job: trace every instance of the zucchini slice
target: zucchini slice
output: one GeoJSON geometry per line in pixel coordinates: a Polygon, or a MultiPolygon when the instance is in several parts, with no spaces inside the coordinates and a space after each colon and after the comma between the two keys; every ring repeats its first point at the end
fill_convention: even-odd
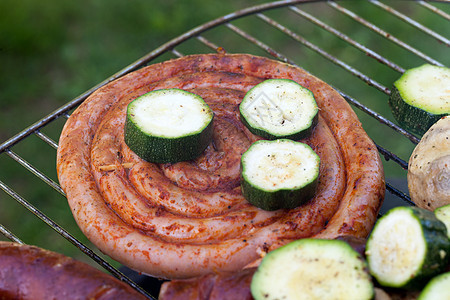
{"type": "Polygon", "coordinates": [[[439,275],[431,279],[427,284],[420,294],[417,300],[427,300],[446,299],[450,299],[450,271],[439,275]]]}
{"type": "Polygon", "coordinates": [[[436,122],[442,117],[450,114],[450,68],[436,66],[427,64],[408,70],[394,83],[389,99],[389,103],[393,114],[398,123],[407,130],[417,135],[421,136],[436,122]]]}
{"type": "Polygon", "coordinates": [[[260,208],[267,210],[275,210],[285,208],[293,208],[300,205],[314,196],[318,182],[320,159],[318,155],[306,144],[286,139],[272,141],[264,140],[258,141],[252,144],[246,152],[241,156],[241,186],[242,192],[247,201],[260,208]]]}
{"type": "Polygon", "coordinates": [[[367,265],[361,255],[345,242],[340,240],[327,240],[306,238],[294,241],[268,253],[263,259],[252,279],[251,286],[251,293],[256,300],[287,299],[372,299],[374,295],[374,289],[372,281],[367,269],[367,265]]]}
{"type": "Polygon", "coordinates": [[[312,92],[291,79],[268,79],[256,85],[246,93],[239,107],[241,119],[243,123],[252,133],[267,139],[277,139],[286,138],[294,140],[298,140],[309,135],[316,124],[318,120],[318,107],[312,92]]]}
{"type": "Polygon", "coordinates": [[[371,274],[375,277],[380,284],[387,287],[420,288],[430,278],[438,274],[444,270],[450,256],[450,242],[447,236],[445,225],[435,217],[434,213],[423,208],[402,206],[393,208],[378,220],[368,239],[366,247],[366,256],[371,274]]]}
{"type": "Polygon", "coordinates": [[[437,218],[446,225],[447,230],[447,234],[450,240],[450,204],[448,204],[440,207],[434,210],[434,212],[437,218]]]}
{"type": "Polygon", "coordinates": [[[137,98],[128,104],[124,133],[125,142],[139,157],[150,162],[159,163],[172,163],[194,159],[204,151],[212,139],[213,128],[212,124],[214,115],[212,111],[200,96],[183,90],[174,88],[152,91],[137,98]]]}

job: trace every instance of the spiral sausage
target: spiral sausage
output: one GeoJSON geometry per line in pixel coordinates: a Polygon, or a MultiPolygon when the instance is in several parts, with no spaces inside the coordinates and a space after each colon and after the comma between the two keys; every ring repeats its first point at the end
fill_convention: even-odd
{"type": "Polygon", "coordinates": [[[66,194],[75,219],[86,236],[105,253],[127,266],[152,276],[168,278],[185,278],[197,276],[216,270],[231,271],[238,270],[258,257],[258,251],[276,247],[294,239],[305,237],[333,238],[340,235],[366,236],[372,227],[384,196],[384,178],[382,166],[376,147],[364,131],[354,112],[338,93],[320,80],[296,67],[265,58],[241,54],[207,54],[189,56],[152,65],[131,73],[97,90],[74,112],[66,123],[60,138],[57,158],[58,178],[66,194]],[[320,111],[319,122],[311,136],[303,141],[311,146],[321,158],[319,185],[315,197],[306,204],[292,210],[264,211],[250,205],[242,196],[239,185],[239,166],[241,154],[259,137],[251,134],[239,120],[238,106],[245,93],[256,84],[267,78],[290,78],[314,92],[320,111]],[[136,156],[124,143],[123,128],[127,103],[146,92],[164,88],[180,88],[202,96],[215,113],[213,141],[201,156],[193,161],[162,165],[149,163],[136,156]]]}

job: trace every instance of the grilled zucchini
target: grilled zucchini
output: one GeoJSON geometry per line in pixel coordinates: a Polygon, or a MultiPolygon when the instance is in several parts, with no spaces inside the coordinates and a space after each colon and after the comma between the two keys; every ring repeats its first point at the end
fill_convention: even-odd
{"type": "Polygon", "coordinates": [[[254,143],[249,148],[241,157],[241,186],[244,197],[251,203],[256,206],[265,210],[275,210],[285,208],[287,209],[296,207],[313,197],[318,183],[320,159],[318,155],[306,144],[286,139],[272,141],[262,140],[254,143]]]}
{"type": "Polygon", "coordinates": [[[318,120],[318,107],[312,92],[292,80],[286,79],[268,79],[255,86],[246,93],[239,107],[241,119],[244,124],[252,133],[267,139],[280,139],[285,138],[294,140],[298,140],[309,135],[316,124],[318,120]]]}
{"type": "Polygon", "coordinates": [[[439,275],[430,280],[420,294],[417,300],[427,300],[446,299],[450,299],[450,271],[439,275]]]}
{"type": "Polygon", "coordinates": [[[374,295],[374,287],[365,262],[361,255],[345,242],[340,240],[327,240],[306,238],[295,241],[270,252],[265,256],[253,277],[251,284],[251,293],[256,300],[285,299],[372,299],[374,295]]]}
{"type": "Polygon", "coordinates": [[[450,256],[450,243],[445,225],[435,217],[434,213],[428,210],[417,207],[394,207],[378,220],[368,239],[366,247],[366,256],[371,274],[375,277],[380,284],[387,287],[406,288],[416,289],[421,287],[432,277],[442,272],[445,268],[450,256]]]}
{"type": "Polygon", "coordinates": [[[450,68],[434,66],[426,64],[419,67],[407,70],[394,84],[389,99],[389,103],[393,114],[398,123],[407,130],[417,135],[421,136],[436,122],[442,117],[450,114],[450,68]]]}
{"type": "Polygon", "coordinates": [[[128,106],[124,134],[125,142],[139,157],[150,162],[159,163],[172,163],[194,159],[204,151],[212,139],[213,129],[212,124],[214,115],[212,111],[200,96],[180,89],[165,89],[150,92],[139,97],[131,102],[128,106]]]}

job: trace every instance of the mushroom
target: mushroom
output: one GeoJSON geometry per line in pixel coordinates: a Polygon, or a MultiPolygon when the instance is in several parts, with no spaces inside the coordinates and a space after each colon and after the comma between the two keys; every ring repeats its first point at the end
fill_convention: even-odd
{"type": "Polygon", "coordinates": [[[413,151],[409,161],[407,178],[409,193],[412,201],[418,206],[432,211],[437,208],[450,203],[450,116],[445,116],[432,125],[422,138],[413,151]]]}

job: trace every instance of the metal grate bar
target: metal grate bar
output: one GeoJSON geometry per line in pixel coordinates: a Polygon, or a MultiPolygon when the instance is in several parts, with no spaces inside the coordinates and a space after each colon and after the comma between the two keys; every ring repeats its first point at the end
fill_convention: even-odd
{"type": "Polygon", "coordinates": [[[362,18],[356,14],[334,2],[327,2],[330,6],[347,15],[356,21],[389,40],[393,42],[421,58],[428,62],[439,66],[443,66],[443,64],[437,61],[418,50],[414,48],[397,38],[392,35],[393,34],[388,33],[375,25],[362,18]]]}
{"type": "Polygon", "coordinates": [[[2,152],[9,148],[13,146],[41,128],[62,116],[68,117],[67,111],[74,108],[79,105],[84,99],[97,88],[95,87],[83,94],[74,100],[61,107],[53,112],[25,129],[2,144],[0,146],[0,152],[2,152]]]}
{"type": "Polygon", "coordinates": [[[297,41],[308,47],[337,65],[348,71],[352,74],[365,82],[370,85],[387,94],[391,94],[390,93],[389,89],[367,76],[360,72],[354,68],[328,53],[321,48],[317,46],[310,42],[306,39],[293,32],[289,29],[270,18],[262,14],[257,14],[258,17],[281,31],[297,41]]]}
{"type": "Polygon", "coordinates": [[[395,161],[398,164],[405,170],[409,169],[408,168],[408,163],[405,161],[401,159],[396,155],[382,147],[378,145],[377,144],[377,148],[379,152],[383,155],[386,160],[386,161],[391,160],[395,161]]]}
{"type": "MultiPolygon", "coordinates": [[[[340,93],[346,100],[365,112],[375,118],[381,123],[386,125],[404,135],[410,139],[414,143],[418,143],[418,139],[403,129],[396,125],[380,115],[374,112],[354,99],[345,94],[338,90],[340,93]]],[[[228,23],[227,26],[235,32],[264,49],[270,54],[275,53],[276,57],[280,57],[285,58],[281,53],[276,52],[268,46],[263,43],[236,26],[228,23]]],[[[396,155],[392,153],[377,145],[377,147],[381,153],[382,153],[386,160],[390,160],[390,159],[400,165],[403,169],[407,170],[407,164],[396,155]]],[[[288,60],[290,64],[296,65],[295,63],[288,60]]]]}
{"type": "MultiPolygon", "coordinates": [[[[343,97],[348,101],[357,107],[378,120],[381,123],[386,125],[404,135],[408,138],[414,143],[418,143],[418,138],[396,125],[380,115],[374,112],[367,107],[359,103],[359,102],[338,90],[343,97]]],[[[291,61],[281,54],[277,52],[265,44],[244,31],[236,26],[229,23],[226,23],[227,27],[258,46],[265,50],[270,54],[276,57],[286,61],[291,64],[296,65],[293,61],[291,61]]],[[[395,155],[389,152],[390,153],[384,152],[383,156],[388,158],[392,155],[391,159],[405,169],[404,162],[395,155]]],[[[327,52],[326,55],[332,57],[327,52]]],[[[256,14],[259,16],[260,14],[256,14]]]]}
{"type": "Polygon", "coordinates": [[[339,93],[349,102],[353,105],[376,119],[381,123],[393,129],[406,137],[412,142],[416,144],[420,141],[417,137],[403,129],[379,114],[373,111],[367,107],[363,105],[356,100],[345,94],[341,92],[339,93]]]}
{"type": "Polygon", "coordinates": [[[58,146],[58,145],[53,139],[49,138],[49,137],[38,130],[36,130],[35,133],[38,137],[48,144],[56,150],[57,150],[58,146]]]}
{"type": "Polygon", "coordinates": [[[432,30],[426,27],[405,15],[401,13],[389,6],[384,4],[377,0],[370,0],[370,4],[371,3],[377,6],[394,15],[400,19],[420,30],[433,37],[438,41],[446,45],[446,46],[450,46],[450,41],[444,37],[432,30]]]}
{"type": "Polygon", "coordinates": [[[435,13],[440,16],[446,19],[446,20],[450,20],[450,14],[448,14],[432,5],[424,1],[418,1],[419,4],[435,13]]]}
{"type": "Polygon", "coordinates": [[[65,194],[61,187],[55,182],[25,160],[18,155],[9,149],[5,151],[6,154],[36,176],[62,195],[65,196],[65,194]]]}
{"type": "MultiPolygon", "coordinates": [[[[257,16],[278,29],[287,34],[296,40],[316,51],[333,62],[335,62],[340,66],[349,71],[354,75],[369,84],[390,95],[389,89],[374,81],[369,77],[360,73],[341,61],[322,50],[303,38],[294,33],[282,25],[262,14],[257,14],[257,16]]],[[[408,138],[414,143],[418,143],[418,138],[388,120],[380,115],[372,111],[368,108],[341,92],[340,92],[348,101],[365,112],[374,117],[382,123],[388,126],[402,134],[408,138]]],[[[309,20],[323,28],[328,28],[339,37],[351,44],[362,50],[367,49],[367,48],[350,39],[346,36],[328,26],[317,19],[295,7],[290,7],[290,9],[302,16],[311,19],[309,20]]],[[[372,51],[366,52],[366,54],[375,58],[379,61],[389,66],[395,70],[400,72],[404,72],[404,69],[398,66],[372,51]]]]}
{"type": "Polygon", "coordinates": [[[178,58],[185,56],[183,54],[175,49],[172,49],[171,51],[175,56],[180,57],[178,58]]]}
{"type": "MultiPolygon", "coordinates": [[[[338,90],[343,97],[349,102],[363,111],[376,119],[381,123],[386,125],[400,133],[409,139],[414,143],[418,143],[419,139],[402,128],[375,112],[371,110],[354,99],[349,96],[338,90]]],[[[227,27],[258,46],[263,49],[270,54],[276,57],[293,65],[296,65],[296,63],[288,59],[282,54],[277,52],[265,44],[234,25],[227,23],[227,27]]],[[[398,162],[398,159],[394,159],[392,160],[398,162]]],[[[401,162],[400,164],[404,169],[404,166],[401,162]]],[[[392,155],[396,157],[393,153],[392,155]]],[[[383,154],[385,157],[387,156],[383,154]]]]}
{"type": "MultiPolygon", "coordinates": [[[[414,143],[418,143],[418,138],[404,130],[404,129],[396,125],[382,116],[371,110],[354,99],[343,93],[339,91],[342,96],[349,102],[363,111],[368,114],[375,118],[381,123],[386,125],[402,134],[408,138],[414,143]]],[[[288,60],[285,56],[277,52],[265,44],[244,31],[236,26],[229,23],[227,23],[226,26],[251,42],[259,46],[270,54],[276,57],[289,62],[290,64],[297,65],[292,61],[288,60]]],[[[396,155],[390,152],[379,146],[377,146],[380,151],[387,160],[391,159],[400,165],[403,169],[407,169],[407,164],[396,155]]]]}
{"type": "Polygon", "coordinates": [[[154,50],[128,66],[116,74],[125,74],[130,71],[134,70],[154,59],[158,57],[162,54],[187,40],[204,32],[212,28],[217,27],[220,25],[226,24],[231,21],[239,18],[254,14],[258,12],[276,8],[284,7],[289,5],[298,4],[303,4],[317,2],[317,0],[281,0],[279,1],[271,2],[251,7],[234,12],[194,28],[164,44],[154,50]]]}
{"type": "Polygon", "coordinates": [[[41,220],[62,236],[95,261],[106,270],[112,274],[121,281],[125,282],[131,286],[144,295],[154,300],[154,298],[150,295],[143,289],[126,276],[121,272],[115,268],[102,258],[95,253],[88,247],[86,246],[55,222],[23,198],[17,193],[1,181],[0,182],[0,188],[23,206],[41,220]]]}
{"type": "MultiPolygon", "coordinates": [[[[418,143],[418,138],[408,132],[380,115],[374,112],[354,99],[345,94],[340,92],[343,97],[348,101],[360,109],[372,116],[376,118],[377,120],[395,130],[405,136],[409,139],[414,143],[418,143]]],[[[296,65],[296,63],[290,60],[280,53],[271,48],[236,26],[229,23],[225,25],[232,30],[264,50],[275,57],[280,59],[291,64],[296,65]]],[[[321,50],[323,53],[333,61],[336,59],[329,54],[321,50]]],[[[263,18],[268,18],[263,15],[257,14],[263,16],[263,18]]],[[[383,88],[387,90],[387,88],[383,88]]],[[[384,90],[381,91],[385,92],[384,90]]]]}
{"type": "Polygon", "coordinates": [[[12,241],[20,244],[24,244],[21,240],[5,227],[1,224],[0,225],[0,233],[1,233],[6,237],[12,241]]]}
{"type": "Polygon", "coordinates": [[[230,23],[227,23],[226,26],[230,29],[236,33],[262,49],[267,52],[267,53],[280,60],[291,64],[296,65],[294,62],[282,54],[278,52],[266,44],[261,41],[260,41],[238,27],[230,23]]]}
{"type": "Polygon", "coordinates": [[[303,17],[314,24],[324,29],[338,37],[358,49],[365,53],[369,57],[371,57],[375,59],[379,62],[384,64],[401,73],[405,71],[403,68],[388,60],[374,51],[352,39],[343,33],[330,26],[311,15],[301,10],[297,7],[291,5],[290,10],[303,17]]]}
{"type": "Polygon", "coordinates": [[[386,189],[392,194],[398,197],[410,205],[415,206],[415,204],[413,203],[408,195],[402,192],[387,182],[386,183],[386,189]]]}
{"type": "Polygon", "coordinates": [[[205,45],[215,51],[217,51],[219,48],[219,46],[218,46],[204,37],[200,35],[196,37],[197,39],[198,40],[205,45]]]}

